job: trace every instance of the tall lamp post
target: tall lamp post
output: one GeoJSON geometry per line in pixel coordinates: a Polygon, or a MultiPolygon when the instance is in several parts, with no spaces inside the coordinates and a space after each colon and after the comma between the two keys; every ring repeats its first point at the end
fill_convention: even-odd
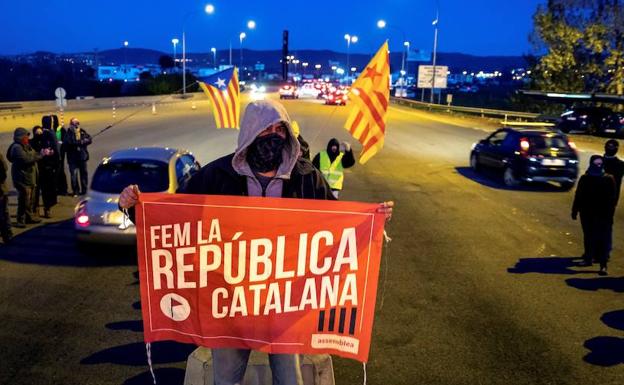
{"type": "Polygon", "coordinates": [[[243,63],[243,52],[242,47],[243,41],[246,37],[247,36],[245,32],[241,32],[239,35],[240,49],[240,61],[239,66],[241,71],[242,71],[243,63]]]}
{"type": "MultiPolygon", "coordinates": [[[[350,47],[351,43],[357,43],[358,39],[358,37],[354,35],[346,34],[345,33],[344,38],[347,42],[347,66],[346,64],[347,69],[351,67],[349,65],[350,53],[350,47]]],[[[347,75],[349,81],[349,72],[347,75]]]]}
{"type": "MultiPolygon", "coordinates": [[[[186,93],[186,48],[185,35],[186,23],[189,17],[196,13],[196,11],[191,11],[185,15],[183,21],[182,44],[182,49],[183,83],[183,97],[185,97],[186,93]]],[[[205,13],[210,15],[214,13],[215,9],[212,4],[207,4],[204,8],[205,13]]]]}
{"type": "Polygon", "coordinates": [[[179,44],[179,39],[175,38],[174,37],[171,41],[173,46],[173,53],[174,67],[178,68],[177,67],[176,58],[176,49],[178,42],[179,44]]]}
{"type": "Polygon", "coordinates": [[[434,27],[434,38],[433,57],[432,64],[433,70],[432,81],[432,85],[430,99],[430,101],[431,105],[434,101],[435,82],[436,74],[436,63],[437,45],[438,29],[439,15],[437,11],[436,14],[436,19],[431,23],[434,27]]]}
{"type": "MultiPolygon", "coordinates": [[[[124,49],[123,47],[124,55],[124,64],[123,62],[124,75],[127,71],[127,48],[129,44],[129,42],[128,41],[124,41],[123,43],[124,49]]],[[[125,75],[124,76],[125,78],[125,75]]]]}
{"type": "Polygon", "coordinates": [[[210,51],[211,51],[213,55],[213,60],[214,66],[216,69],[217,65],[217,61],[216,54],[217,51],[215,47],[212,47],[210,51]]]}

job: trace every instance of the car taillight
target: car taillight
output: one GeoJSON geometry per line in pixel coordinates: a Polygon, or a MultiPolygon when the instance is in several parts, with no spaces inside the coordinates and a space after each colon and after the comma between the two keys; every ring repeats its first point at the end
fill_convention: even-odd
{"type": "Polygon", "coordinates": [[[568,143],[569,147],[573,149],[573,150],[577,150],[577,148],[576,144],[572,141],[568,141],[568,143]]]}
{"type": "Polygon", "coordinates": [[[528,154],[528,152],[530,148],[530,144],[528,139],[526,138],[521,138],[520,143],[520,144],[521,153],[524,155],[528,154]]]}
{"type": "Polygon", "coordinates": [[[86,201],[79,203],[75,218],[75,222],[78,226],[83,227],[88,227],[90,224],[89,215],[88,217],[86,201]]]}

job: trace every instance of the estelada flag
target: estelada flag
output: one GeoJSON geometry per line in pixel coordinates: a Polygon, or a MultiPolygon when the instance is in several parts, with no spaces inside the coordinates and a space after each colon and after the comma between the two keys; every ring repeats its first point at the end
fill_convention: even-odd
{"type": "Polygon", "coordinates": [[[206,77],[200,78],[199,84],[203,91],[210,99],[217,128],[239,128],[240,116],[240,106],[239,95],[240,93],[237,72],[235,66],[225,70],[206,77]]]}
{"type": "Polygon", "coordinates": [[[386,41],[353,84],[349,93],[349,98],[353,106],[347,121],[344,126],[363,146],[359,159],[360,164],[364,164],[383,147],[384,143],[386,127],[386,117],[389,101],[390,68],[389,63],[388,43],[386,41]]]}
{"type": "Polygon", "coordinates": [[[378,204],[298,199],[145,193],[140,195],[136,214],[141,300],[145,342],[172,340],[214,348],[246,348],[270,353],[301,354],[329,353],[366,362],[369,354],[385,220],[384,215],[376,212],[378,204]]]}

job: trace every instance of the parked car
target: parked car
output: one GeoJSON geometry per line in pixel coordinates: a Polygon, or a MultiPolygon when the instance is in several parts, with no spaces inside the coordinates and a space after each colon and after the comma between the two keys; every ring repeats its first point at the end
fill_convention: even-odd
{"type": "Polygon", "coordinates": [[[558,182],[563,190],[568,190],[572,188],[578,176],[578,157],[575,144],[564,134],[549,129],[531,128],[502,128],[490,135],[485,139],[474,144],[470,154],[470,166],[477,172],[487,168],[502,173],[505,186],[514,187],[524,182],[558,182]]]}
{"type": "Polygon", "coordinates": [[[604,107],[586,107],[574,107],[562,113],[556,127],[564,133],[568,133],[574,131],[578,131],[585,132],[589,134],[594,134],[598,129],[603,119],[613,114],[613,112],[610,108],[604,107]]]}
{"type": "Polygon", "coordinates": [[[141,192],[156,192],[175,193],[179,186],[183,186],[193,174],[201,168],[191,152],[171,148],[147,147],[145,148],[133,148],[116,151],[101,161],[94,173],[90,187],[84,199],[76,205],[74,220],[77,240],[82,243],[88,242],[122,244],[130,245],[135,243],[136,233],[134,225],[128,221],[118,207],[119,194],[128,185],[137,184],[141,192]]]}
{"type": "Polygon", "coordinates": [[[620,137],[624,137],[624,113],[616,112],[611,114],[603,118],[603,119],[600,123],[596,132],[597,135],[611,136],[620,137]]]}

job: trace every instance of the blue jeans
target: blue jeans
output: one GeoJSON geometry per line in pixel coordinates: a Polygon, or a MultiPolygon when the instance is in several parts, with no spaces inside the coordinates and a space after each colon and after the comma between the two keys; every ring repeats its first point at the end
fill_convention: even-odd
{"type": "MultiPolygon", "coordinates": [[[[212,355],[215,385],[233,385],[242,383],[251,350],[245,349],[238,349],[224,348],[222,349],[212,349],[212,355]]],[[[303,382],[300,365],[300,356],[296,354],[269,354],[269,360],[273,378],[273,385],[303,385],[303,382]]]]}

